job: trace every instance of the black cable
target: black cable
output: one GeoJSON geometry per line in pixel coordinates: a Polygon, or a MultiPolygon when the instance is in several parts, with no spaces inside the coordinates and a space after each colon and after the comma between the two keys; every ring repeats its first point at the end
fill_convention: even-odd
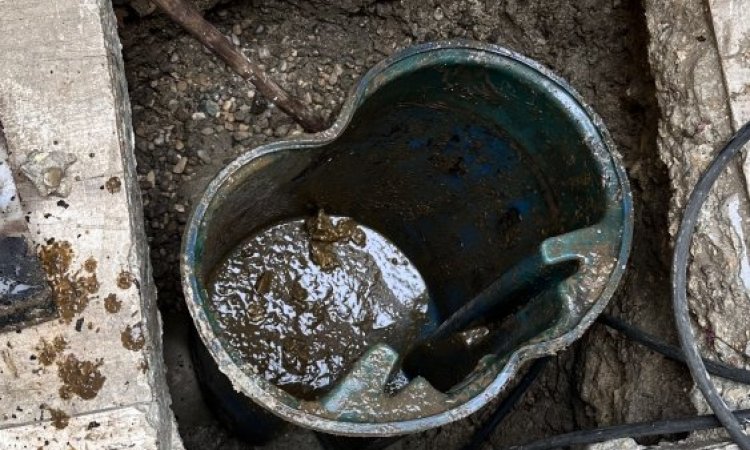
{"type": "Polygon", "coordinates": [[[750,123],[744,125],[719,153],[697,183],[690,196],[676,238],[672,268],[672,285],[674,313],[681,345],[693,379],[713,411],[736,443],[744,450],[750,450],[750,439],[743,431],[743,427],[723,400],[710,380],[699,352],[691,326],[686,292],[687,280],[686,274],[691,241],[701,208],[711,188],[730,161],[750,139],[750,123]]]}
{"type": "Polygon", "coordinates": [[[552,357],[544,357],[534,361],[530,369],[502,402],[498,406],[488,419],[473,435],[471,441],[461,450],[478,450],[488,437],[505,417],[509,414],[517,402],[522,398],[525,393],[537,378],[552,357]]]}
{"type": "MultiPolygon", "coordinates": [[[[618,318],[605,314],[601,314],[597,319],[598,322],[621,333],[630,340],[640,344],[668,358],[686,364],[686,358],[680,348],[666,344],[655,337],[633,326],[618,318]]],[[[704,358],[702,359],[709,373],[723,378],[741,383],[750,385],[750,371],[735,367],[719,362],[704,358]]]]}
{"type": "MultiPolygon", "coordinates": [[[[599,442],[605,440],[626,437],[634,437],[692,431],[692,429],[681,429],[674,431],[671,427],[689,427],[693,418],[700,424],[713,424],[712,426],[702,425],[706,428],[716,427],[720,422],[712,415],[691,418],[615,426],[590,430],[584,430],[545,439],[529,445],[544,445],[548,442],[555,442],[558,437],[577,440],[564,445],[568,445],[599,442]],[[619,431],[628,432],[632,431],[636,433],[649,433],[632,435],[617,435],[619,431]],[[580,443],[577,439],[586,441],[580,443]]],[[[532,384],[548,361],[549,357],[536,361],[529,371],[507,397],[498,406],[487,421],[474,433],[471,440],[462,450],[477,450],[508,414],[532,384]]],[[[597,318],[598,322],[621,333],[627,338],[671,359],[686,364],[686,359],[682,351],[677,347],[669,345],[638,328],[618,318],[603,313],[597,318]]],[[[708,372],[717,376],[745,384],[750,384],[750,371],[734,367],[708,359],[704,359],[708,372]]],[[[744,419],[750,418],[750,412],[740,411],[736,413],[744,419]]],[[[538,447],[541,448],[553,448],[556,444],[551,447],[538,447]]],[[[519,447],[526,450],[526,446],[519,447]]]]}
{"type": "MultiPolygon", "coordinates": [[[[632,438],[690,432],[705,429],[719,428],[723,424],[713,415],[702,415],[693,417],[619,425],[586,430],[582,430],[554,436],[518,446],[509,447],[509,450],[542,450],[563,448],[574,445],[582,445],[622,438],[632,438]]],[[[750,420],[750,409],[734,411],[735,420],[750,420]]]]}

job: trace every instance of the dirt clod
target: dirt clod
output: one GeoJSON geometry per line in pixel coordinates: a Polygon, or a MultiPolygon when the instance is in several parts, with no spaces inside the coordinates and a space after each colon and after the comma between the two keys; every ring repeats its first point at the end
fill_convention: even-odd
{"type": "Polygon", "coordinates": [[[117,286],[121,289],[126,290],[130,288],[133,283],[134,277],[130,272],[126,271],[122,271],[117,278],[117,286]]]}
{"type": "Polygon", "coordinates": [[[104,307],[107,312],[111,314],[114,314],[120,311],[122,306],[122,301],[118,300],[116,294],[110,293],[104,300],[104,307]]]}
{"type": "Polygon", "coordinates": [[[61,336],[56,336],[51,343],[42,338],[36,348],[39,353],[38,355],[38,359],[41,364],[48,366],[53,363],[58,355],[64,351],[67,346],[66,340],[61,336]]]}
{"type": "Polygon", "coordinates": [[[83,267],[86,272],[91,273],[95,273],[97,268],[97,261],[92,257],[85,261],[83,267]]]}
{"type": "Polygon", "coordinates": [[[105,186],[106,190],[111,194],[114,194],[120,192],[121,188],[121,182],[119,178],[117,177],[111,177],[106,181],[105,186]]]}
{"type": "Polygon", "coordinates": [[[59,409],[52,408],[50,407],[46,407],[50,414],[52,421],[53,426],[57,429],[63,429],[67,427],[69,423],[70,416],[65,412],[59,409]]]}
{"type": "Polygon", "coordinates": [[[318,265],[324,270],[331,270],[339,265],[339,263],[335,255],[334,243],[338,242],[352,242],[361,247],[365,245],[366,241],[365,233],[359,228],[353,220],[349,219],[343,219],[334,225],[332,219],[326,215],[324,211],[320,210],[317,215],[305,221],[305,226],[310,238],[310,254],[312,261],[318,265]]]}
{"type": "Polygon", "coordinates": [[[139,351],[144,347],[145,343],[145,336],[143,332],[142,323],[137,324],[132,326],[128,325],[125,330],[121,334],[121,339],[123,347],[129,350],[134,351],[139,351]]]}
{"type": "Polygon", "coordinates": [[[82,399],[87,400],[95,398],[102,387],[106,379],[101,373],[99,369],[104,362],[100,359],[94,362],[86,360],[82,361],[72,354],[68,354],[64,360],[58,362],[58,376],[63,384],[59,389],[59,396],[64,399],[70,399],[74,393],[82,399]]]}
{"type": "Polygon", "coordinates": [[[99,285],[96,274],[96,262],[91,258],[84,263],[83,268],[89,275],[81,275],[81,269],[71,273],[71,266],[73,255],[73,251],[69,242],[56,242],[40,247],[39,256],[51,287],[56,304],[62,320],[66,323],[70,323],[75,315],[79,314],[87,307],[91,295],[98,291],[99,285]]]}

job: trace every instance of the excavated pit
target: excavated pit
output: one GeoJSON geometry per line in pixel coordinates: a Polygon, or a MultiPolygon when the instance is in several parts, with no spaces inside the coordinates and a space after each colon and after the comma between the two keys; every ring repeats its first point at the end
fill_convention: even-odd
{"type": "MultiPolygon", "coordinates": [[[[320,1],[296,2],[266,0],[230,3],[207,14],[210,21],[238,41],[278,79],[319,110],[330,113],[338,108],[347,90],[366,69],[401,47],[438,38],[465,37],[497,43],[541,61],[568,80],[603,118],[621,152],[633,189],[636,204],[635,241],[629,272],[610,310],[668,341],[672,338],[668,288],[667,175],[655,149],[657,110],[646,55],[647,34],[640,2],[631,0],[602,3],[597,1],[507,2],[496,5],[468,1],[440,2],[411,0],[400,2],[343,1],[335,5],[320,1]]],[[[165,326],[166,355],[174,408],[187,449],[240,449],[243,445],[226,432],[197,396],[186,344],[188,315],[184,314],[177,262],[181,232],[194,198],[229,159],[250,148],[300,131],[296,126],[211,56],[182,31],[158,17],[136,18],[128,9],[121,28],[136,132],[136,151],[155,274],[165,326]]],[[[687,415],[693,411],[685,394],[690,379],[680,367],[596,326],[581,342],[558,357],[491,438],[497,447],[583,427],[687,415]]],[[[463,421],[406,438],[393,448],[458,448],[488,413],[491,406],[463,421]]],[[[318,444],[308,431],[292,429],[267,448],[315,448],[318,444]]],[[[462,170],[454,161],[435,161],[449,170],[462,170]]]]}

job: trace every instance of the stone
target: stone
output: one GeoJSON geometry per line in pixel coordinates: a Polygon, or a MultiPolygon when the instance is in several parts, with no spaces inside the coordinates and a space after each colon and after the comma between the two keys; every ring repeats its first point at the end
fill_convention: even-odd
{"type": "Polygon", "coordinates": [[[46,196],[53,195],[61,197],[66,197],[70,194],[72,187],[72,181],[66,174],[68,167],[77,161],[76,156],[70,153],[66,153],[58,151],[47,152],[38,150],[33,150],[27,157],[25,162],[20,166],[23,173],[33,184],[42,196],[46,196]]]}
{"type": "Polygon", "coordinates": [[[178,162],[173,166],[172,171],[173,173],[178,174],[182,174],[185,170],[186,166],[188,162],[188,158],[183,156],[179,158],[178,162]]]}
{"type": "Polygon", "coordinates": [[[205,100],[201,102],[200,107],[201,111],[206,114],[207,117],[217,117],[219,113],[220,109],[218,104],[212,100],[205,100]]]}

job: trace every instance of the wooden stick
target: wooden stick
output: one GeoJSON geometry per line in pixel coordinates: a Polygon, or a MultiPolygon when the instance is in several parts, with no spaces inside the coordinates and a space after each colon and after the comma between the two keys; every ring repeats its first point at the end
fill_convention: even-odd
{"type": "Polygon", "coordinates": [[[151,0],[157,5],[174,21],[186,29],[204,45],[217,55],[237,73],[254,84],[263,96],[277,106],[302,126],[307,132],[318,132],[326,128],[324,119],[298,100],[287,93],[277,84],[257,65],[252,62],[235,46],[211,24],[203,18],[199,12],[186,0],[151,0]]]}

